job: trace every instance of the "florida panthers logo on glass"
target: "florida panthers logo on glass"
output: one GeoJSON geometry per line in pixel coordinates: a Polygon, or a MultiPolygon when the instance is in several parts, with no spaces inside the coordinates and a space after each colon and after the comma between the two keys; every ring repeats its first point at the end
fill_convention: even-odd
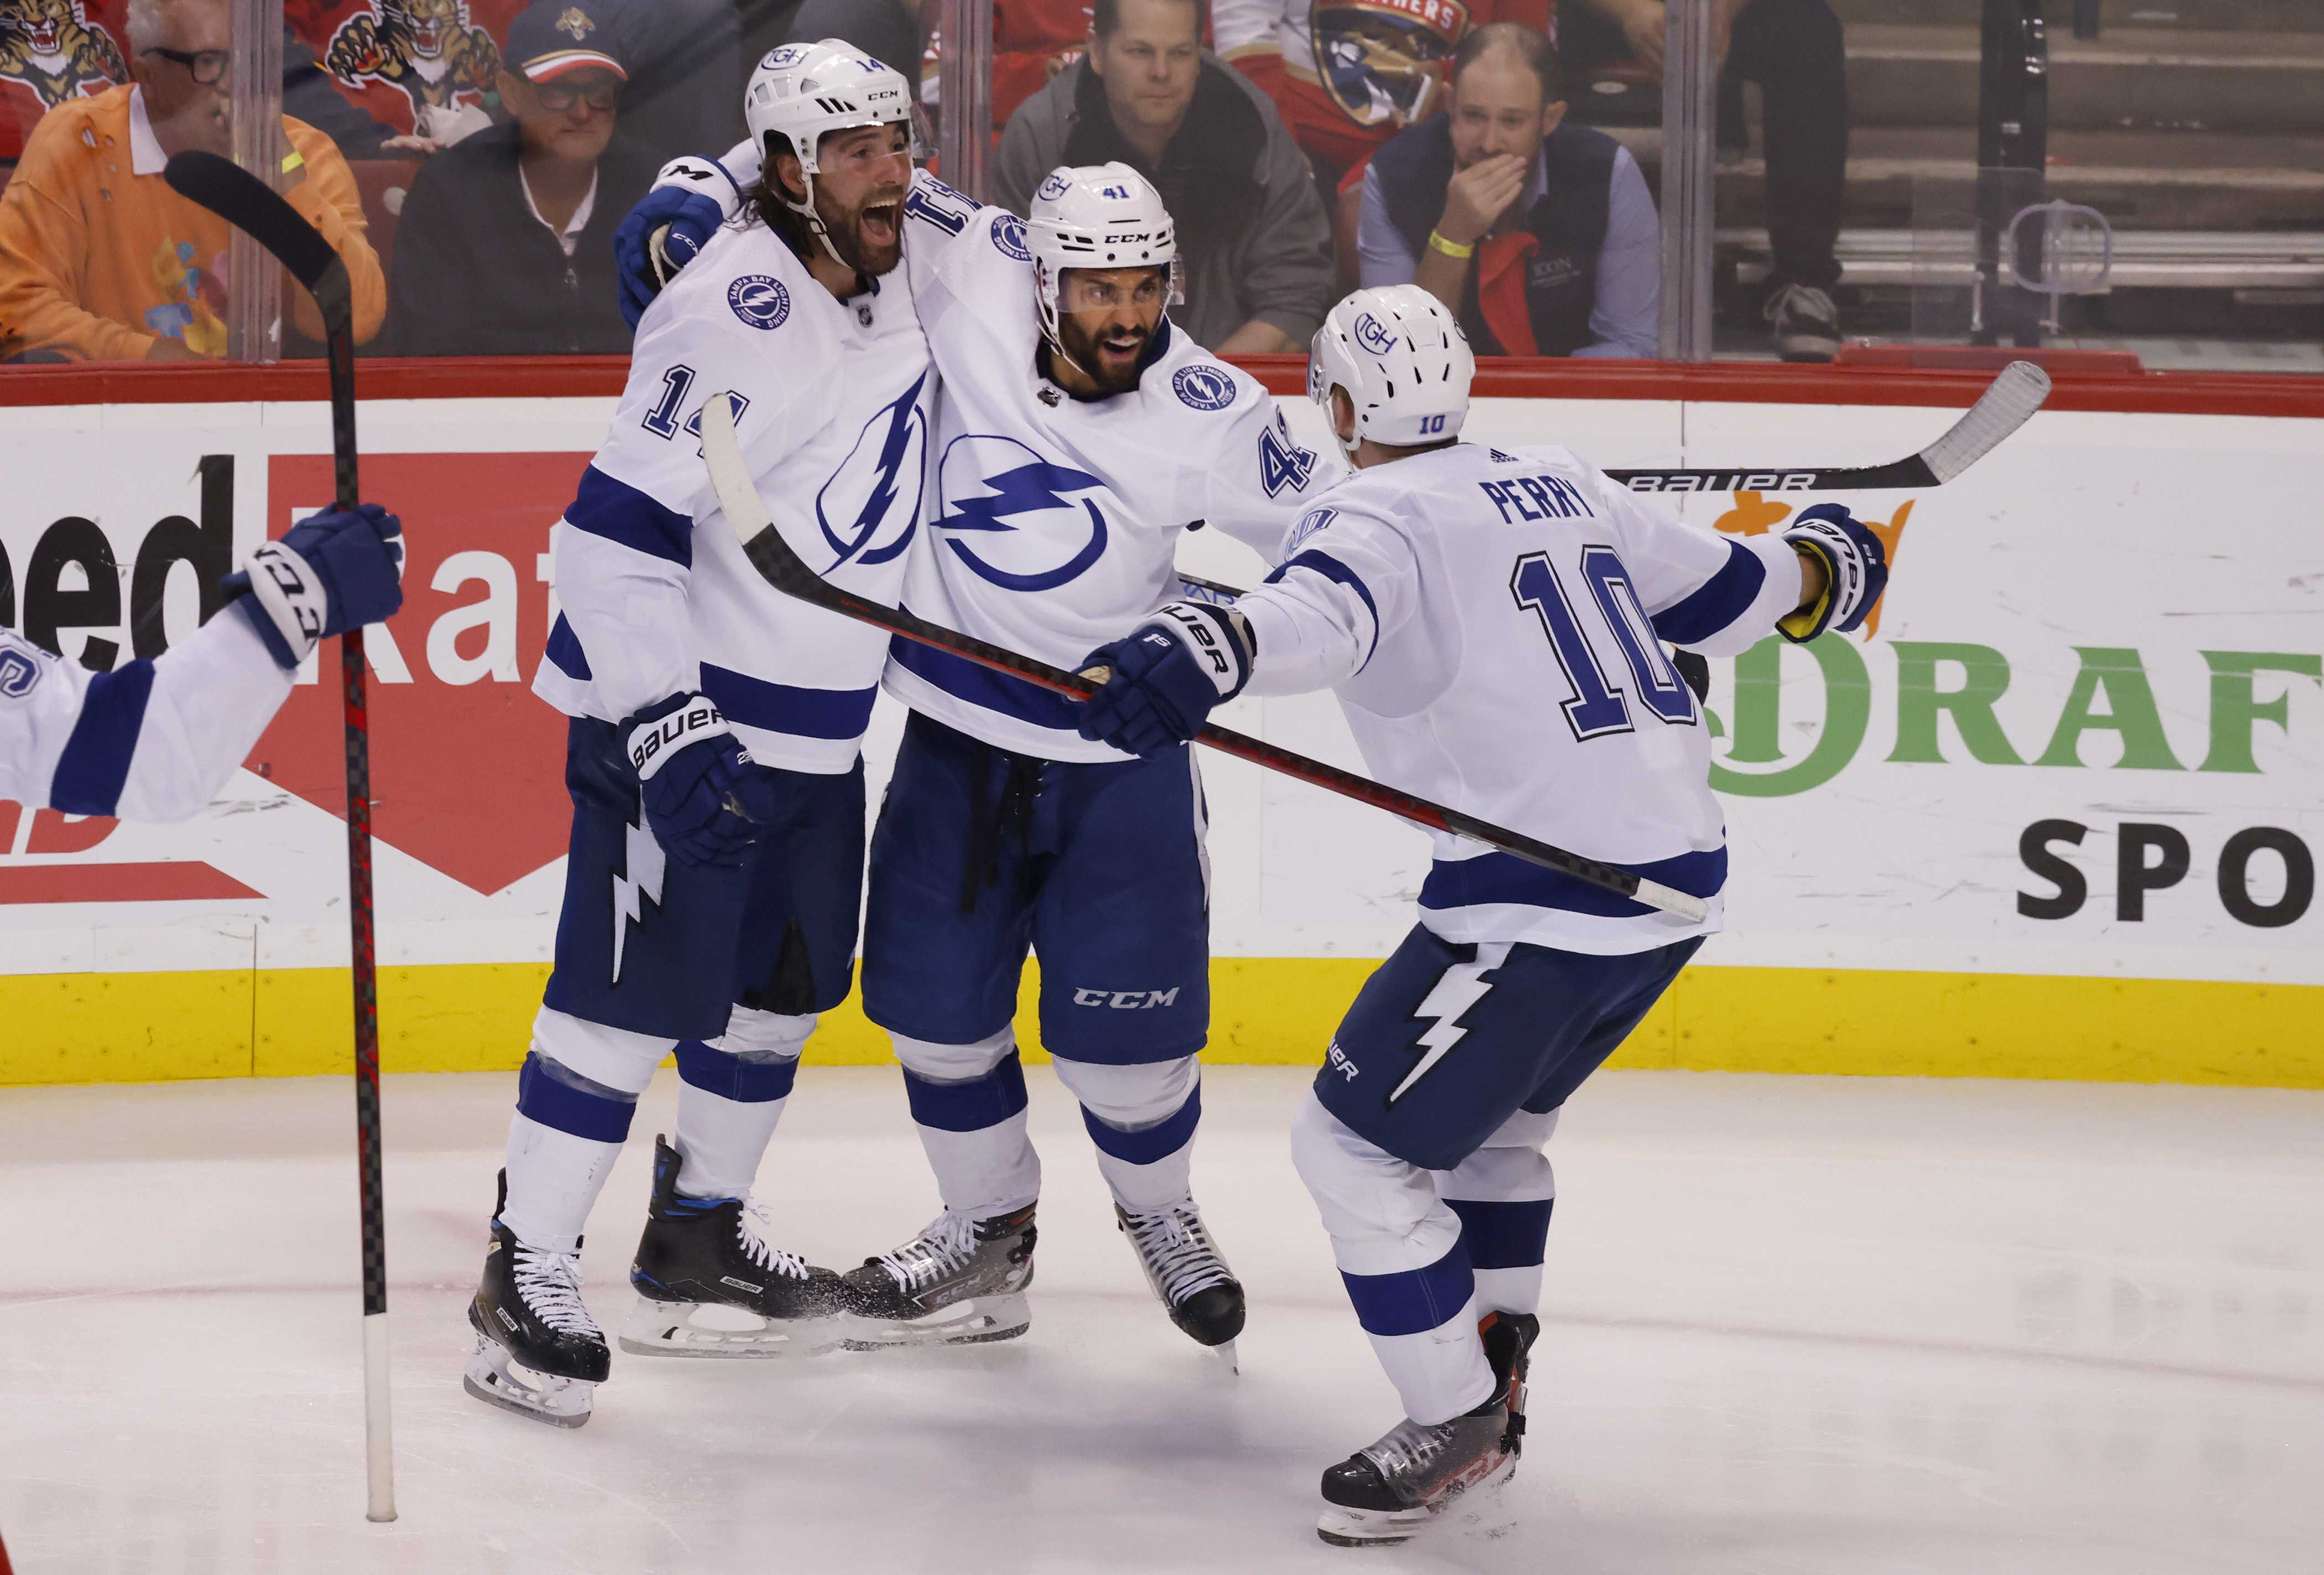
{"type": "Polygon", "coordinates": [[[1222,368],[1197,364],[1180,368],[1173,376],[1172,386],[1178,398],[1189,407],[1201,411],[1222,411],[1233,402],[1237,390],[1232,374],[1222,368]]]}
{"type": "Polygon", "coordinates": [[[1010,437],[970,434],[954,439],[946,448],[940,468],[939,486],[944,511],[936,522],[945,548],[982,579],[1007,589],[1034,593],[1054,589],[1079,577],[1105,554],[1108,521],[1094,498],[1074,495],[1104,490],[1102,481],[1088,473],[1045,460],[1029,447],[1010,437]]]}
{"type": "Polygon", "coordinates": [[[826,574],[852,561],[872,566],[891,561],[905,552],[916,532],[927,447],[927,417],[920,400],[929,376],[924,373],[908,390],[867,421],[848,456],[816,497],[816,516],[824,539],[836,556],[826,574]]]}
{"type": "Polygon", "coordinates": [[[1359,316],[1354,326],[1354,335],[1360,344],[1368,351],[1376,355],[1386,355],[1395,349],[1397,336],[1371,313],[1366,312],[1359,316]]]}
{"type": "Polygon", "coordinates": [[[752,327],[770,331],[780,326],[787,318],[790,305],[788,290],[779,280],[765,275],[749,275],[734,279],[728,290],[729,305],[738,318],[752,327]]]}

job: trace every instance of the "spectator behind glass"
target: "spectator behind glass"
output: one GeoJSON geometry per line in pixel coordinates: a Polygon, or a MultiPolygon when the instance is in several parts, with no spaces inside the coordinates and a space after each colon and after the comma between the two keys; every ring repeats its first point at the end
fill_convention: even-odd
{"type": "Polygon", "coordinates": [[[1204,347],[1221,353],[1266,353],[1303,347],[1320,326],[1335,284],[1329,225],[1306,165],[1273,106],[1248,78],[1201,52],[1201,0],[1095,0],[1089,54],[1019,106],[1002,135],[994,182],[997,200],[1024,216],[1038,184],[1056,166],[1126,161],[1153,182],[1171,211],[1184,266],[1185,302],[1170,314],[1204,347]]]}
{"type": "MultiPolygon", "coordinates": [[[[228,152],[229,131],[226,76],[230,37],[226,0],[132,0],[126,21],[133,82],[57,106],[40,122],[0,202],[0,360],[197,360],[221,357],[226,349],[227,223],[169,189],[161,173],[170,155],[192,149],[228,152]]],[[[286,115],[281,123],[291,167],[286,198],[345,260],[353,284],[357,342],[375,335],[384,309],[384,290],[352,176],[330,138],[286,115]]],[[[304,290],[285,279],[285,296],[302,331],[319,338],[322,324],[304,290]]]]}
{"type": "Polygon", "coordinates": [[[1359,244],[1361,284],[1369,287],[1416,281],[1454,309],[1478,354],[1650,358],[1657,355],[1658,226],[1652,198],[1632,156],[1609,135],[1564,121],[1554,51],[1544,34],[1517,23],[1494,23],[1467,33],[1455,53],[1449,113],[1402,133],[1378,152],[1364,171],[1359,244]]]}
{"type": "Polygon", "coordinates": [[[1443,107],[1443,71],[1467,29],[1493,22],[1520,22],[1545,32],[1550,29],[1554,0],[1469,0],[1464,5],[1430,0],[1384,3],[1380,0],[1214,0],[1214,36],[1219,55],[1253,78],[1276,104],[1327,193],[1336,189],[1342,176],[1399,132],[1439,112],[1443,107]]]}
{"type": "Polygon", "coordinates": [[[626,354],[632,337],[618,310],[613,233],[622,216],[644,195],[659,169],[654,152],[614,134],[614,102],[627,73],[604,39],[589,5],[544,0],[511,23],[497,93],[516,118],[470,136],[428,161],[411,185],[395,235],[392,338],[399,353],[411,355],[626,354]]]}
{"type": "MultiPolygon", "coordinates": [[[[1777,353],[1787,362],[1829,362],[1837,355],[1842,336],[1831,290],[1842,276],[1835,251],[1845,195],[1849,124],[1843,28],[1826,0],[1715,0],[1715,48],[1722,63],[1719,104],[1719,142],[1736,149],[1748,144],[1739,90],[1745,79],[1762,85],[1766,219],[1773,267],[1764,309],[1777,353]]],[[[1657,77],[1661,73],[1668,19],[1661,0],[1579,0],[1618,28],[1629,51],[1657,77]]],[[[1577,6],[1568,19],[1575,43],[1600,54],[1618,52],[1591,15],[1577,6]]]]}

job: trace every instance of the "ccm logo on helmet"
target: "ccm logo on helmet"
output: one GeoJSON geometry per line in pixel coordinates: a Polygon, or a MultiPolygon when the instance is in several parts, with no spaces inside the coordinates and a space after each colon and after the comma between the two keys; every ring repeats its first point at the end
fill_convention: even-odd
{"type": "Polygon", "coordinates": [[[729,305],[740,320],[755,328],[770,331],[785,322],[790,306],[788,290],[779,280],[765,275],[749,275],[733,280],[728,290],[729,305]]]}
{"type": "Polygon", "coordinates": [[[1367,312],[1359,316],[1353,327],[1354,336],[1364,348],[1377,355],[1385,355],[1395,350],[1398,336],[1371,314],[1367,312]]]}
{"type": "Polygon", "coordinates": [[[1185,404],[1196,410],[1212,411],[1225,410],[1234,401],[1237,391],[1232,376],[1222,369],[1199,365],[1181,367],[1172,377],[1173,390],[1185,404]]]}

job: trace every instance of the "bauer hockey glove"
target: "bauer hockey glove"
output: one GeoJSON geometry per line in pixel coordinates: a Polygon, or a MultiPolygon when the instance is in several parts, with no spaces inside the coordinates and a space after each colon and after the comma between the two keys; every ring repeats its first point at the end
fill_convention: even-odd
{"type": "Polygon", "coordinates": [[[621,223],[614,236],[621,312],[632,330],[660,290],[697,254],[724,223],[741,210],[742,193],[732,176],[717,160],[682,156],[664,166],[651,189],[621,223]]]}
{"type": "Polygon", "coordinates": [[[705,696],[680,693],[644,709],[621,724],[623,751],[637,778],[646,820],[664,851],[684,866],[740,867],[749,848],[776,815],[773,786],[733,734],[717,706],[705,696]]]}
{"type": "Polygon", "coordinates": [[[1083,737],[1143,758],[1185,743],[1201,731],[1212,708],[1240,693],[1249,680],[1255,655],[1255,637],[1244,614],[1224,606],[1182,602],[1167,604],[1129,637],[1094,649],[1079,666],[1086,677],[1100,666],[1111,670],[1102,688],[1085,702],[1078,730],[1083,737]]]}
{"type": "Polygon", "coordinates": [[[377,503],[362,503],[353,511],[327,510],[300,521],[281,539],[264,543],[249,555],[244,570],[221,579],[220,586],[229,597],[251,593],[236,603],[281,667],[295,669],[322,639],[387,619],[401,608],[403,552],[401,520],[377,503]]]}
{"type": "Polygon", "coordinates": [[[1888,576],[1885,550],[1878,538],[1840,504],[1821,504],[1803,510],[1782,537],[1798,552],[1816,557],[1826,570],[1826,586],[1820,600],[1777,621],[1777,631],[1793,642],[1805,642],[1830,629],[1847,633],[1858,628],[1884,594],[1888,576]]]}

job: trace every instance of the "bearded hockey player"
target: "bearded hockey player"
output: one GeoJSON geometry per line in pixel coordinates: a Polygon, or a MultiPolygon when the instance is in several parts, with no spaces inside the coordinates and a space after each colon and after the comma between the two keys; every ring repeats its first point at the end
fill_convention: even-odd
{"type": "Polygon", "coordinates": [[[401,522],[377,504],[312,515],[252,553],[243,571],[220,582],[227,593],[249,591],[194,633],[160,655],[95,674],[0,627],[0,799],[78,815],[159,822],[184,821],[208,806],[287,699],[299,666],[323,639],[388,618],[400,607],[401,522]]]}
{"type": "Polygon", "coordinates": [[[746,120],[766,159],[743,222],[724,231],[643,321],[615,422],[556,533],[557,621],[536,690],[570,716],[567,776],[576,817],[555,966],[523,1069],[482,1283],[470,1312],[480,1341],[465,1382],[475,1396],[562,1426],[583,1424],[610,1354],[579,1294],[581,1230],[657,1064],[674,1052],[682,1081],[675,1146],[657,1139],[652,1200],[631,1276],[641,1297],[621,1341],[633,1354],[752,1357],[810,1354],[836,1346],[841,1281],[765,1241],[750,1187],[816,1021],[849,990],[862,871],[864,803],[860,747],[887,653],[884,634],[776,593],[751,569],[710,489],[697,439],[703,403],[724,398],[775,524],[819,573],[859,594],[892,601],[915,534],[932,374],[907,290],[883,288],[901,258],[903,203],[913,177],[909,90],[902,76],[846,45],[829,41],[779,48],[760,63],[747,91],[746,120]],[[712,1303],[754,1316],[696,1318],[712,1303]]]}
{"type": "MultiPolygon", "coordinates": [[[[918,645],[898,643],[885,682],[913,710],[873,844],[864,954],[864,1009],[891,1034],[945,1211],[911,1241],[852,1272],[851,1344],[884,1345],[1001,1340],[1026,1331],[1040,1165],[1025,1134],[1027,1099],[1011,1021],[1028,944],[1041,953],[1041,1041],[1083,1108],[1123,1230],[1174,1322],[1204,1346],[1226,1347],[1243,1324],[1243,1295],[1191,1201],[1191,1145],[1199,1113],[1197,1052],[1207,1037],[1207,872],[1200,776],[1185,749],[1142,760],[1079,735],[1072,705],[1030,685],[918,645]]],[[[1167,315],[1177,268],[1174,225],[1157,193],[1128,165],[1056,170],[1038,191],[1028,223],[923,178],[907,205],[907,276],[942,378],[927,544],[908,572],[904,605],[936,622],[1057,663],[1170,598],[1176,538],[1204,526],[1226,530],[1271,557],[1305,499],[1330,480],[1258,385],[1176,333],[1167,315]]],[[[713,196],[752,175],[743,148],[719,163],[681,161],[623,227],[649,287],[719,222],[713,196]]]]}
{"type": "Polygon", "coordinates": [[[1334,309],[1313,345],[1309,386],[1357,470],[1302,520],[1278,569],[1230,609],[1184,603],[1084,659],[1113,675],[1084,711],[1082,732],[1141,755],[1169,756],[1228,695],[1334,689],[1372,774],[1385,783],[1702,897],[1710,913],[1694,925],[1474,843],[1440,833],[1416,928],[1360,990],[1293,1127],[1294,1158],[1318,1206],[1355,1310],[1404,1405],[1406,1420],[1323,1477],[1322,1537],[1341,1544],[1398,1543],[1465,1490],[1505,1481],[1515,1470],[1554,1182],[1543,1149],[1566,1097],[1620,1044],[1720,921],[1727,857],[1701,712],[1660,642],[1713,655],[1741,653],[1774,627],[1794,641],[1859,626],[1886,585],[1878,539],[1834,504],[1805,509],[1784,537],[1731,538],[1677,524],[1560,447],[1500,450],[1459,442],[1474,362],[1450,312],[1417,286],[1359,290],[1334,309]]]}

